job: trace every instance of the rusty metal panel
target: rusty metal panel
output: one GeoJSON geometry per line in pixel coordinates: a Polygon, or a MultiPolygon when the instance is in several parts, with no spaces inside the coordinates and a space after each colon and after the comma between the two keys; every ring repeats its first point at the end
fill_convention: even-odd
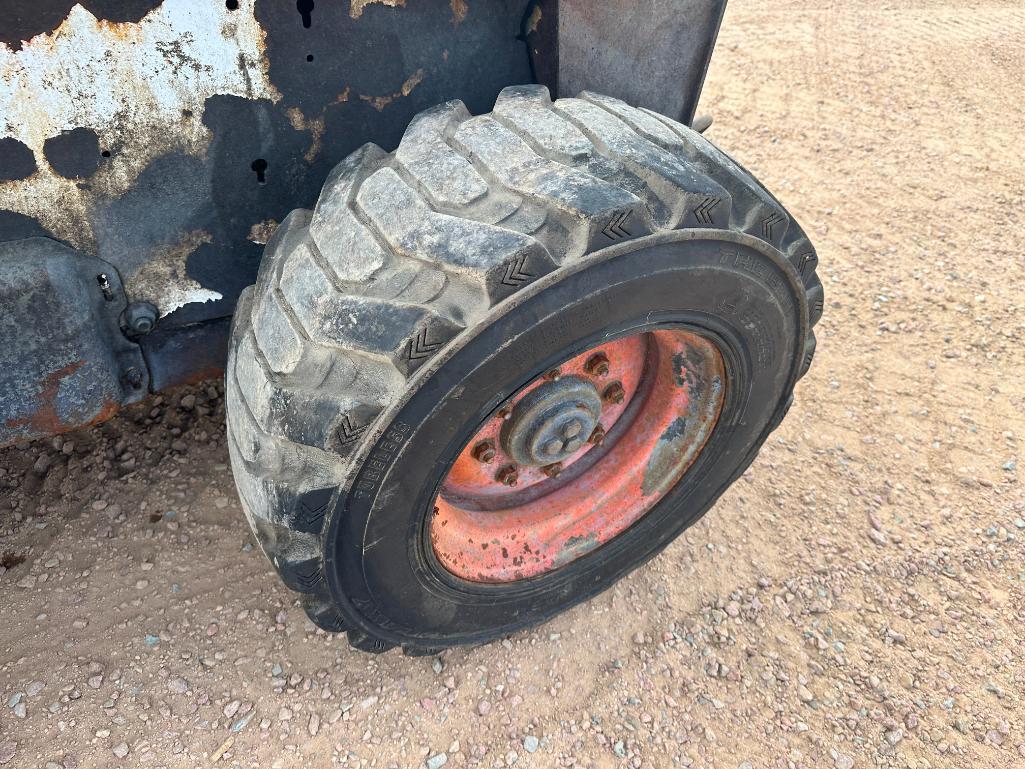
{"type": "Polygon", "coordinates": [[[103,0],[0,0],[0,242],[44,234],[115,265],[132,300],[147,300],[159,308],[159,327],[165,329],[231,315],[239,290],[253,282],[265,240],[291,208],[312,205],[330,168],[367,140],[392,150],[413,114],[446,99],[462,98],[472,110],[487,111],[502,86],[531,80],[528,54],[520,36],[525,0],[466,0],[294,2],[287,1],[103,0]]]}

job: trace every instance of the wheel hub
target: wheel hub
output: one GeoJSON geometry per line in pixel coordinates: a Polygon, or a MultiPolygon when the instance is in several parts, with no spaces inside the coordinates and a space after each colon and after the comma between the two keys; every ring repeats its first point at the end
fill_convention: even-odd
{"type": "Polygon", "coordinates": [[[602,401],[593,384],[575,376],[557,377],[539,386],[516,404],[501,430],[501,446],[517,464],[539,467],[562,461],[577,451],[592,433],[601,415],[602,401]]]}

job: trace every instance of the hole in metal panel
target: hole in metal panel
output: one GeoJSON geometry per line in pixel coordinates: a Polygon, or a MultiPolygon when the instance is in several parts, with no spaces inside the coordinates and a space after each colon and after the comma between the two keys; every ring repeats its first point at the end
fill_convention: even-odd
{"type": "Polygon", "coordinates": [[[258,183],[262,184],[266,183],[266,171],[268,167],[268,164],[266,160],[262,158],[258,158],[251,163],[251,168],[256,174],[258,183]]]}

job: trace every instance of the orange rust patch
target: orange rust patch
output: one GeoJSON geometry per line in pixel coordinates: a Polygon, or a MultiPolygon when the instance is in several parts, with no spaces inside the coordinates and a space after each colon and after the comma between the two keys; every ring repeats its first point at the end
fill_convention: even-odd
{"type": "Polygon", "coordinates": [[[450,0],[450,6],[452,13],[452,22],[453,26],[456,26],[465,20],[469,9],[466,0],[450,0]]]}
{"type": "Polygon", "coordinates": [[[336,96],[333,103],[336,104],[344,103],[348,101],[350,96],[350,86],[346,85],[343,91],[336,96]]]}
{"type": "Polygon", "coordinates": [[[198,384],[205,381],[223,378],[224,372],[222,367],[214,366],[213,367],[205,368],[198,371],[192,372],[183,377],[174,379],[172,386],[176,387],[184,385],[191,385],[198,384]]]}
{"type": "Polygon", "coordinates": [[[536,31],[542,19],[542,12],[540,6],[536,4],[528,20],[526,30],[528,34],[532,33],[536,31]]]}
{"type": "Polygon", "coordinates": [[[61,382],[73,374],[85,364],[86,360],[77,360],[47,375],[40,383],[41,387],[37,395],[38,409],[29,416],[5,420],[5,427],[11,429],[28,428],[32,437],[59,434],[71,430],[96,424],[110,418],[119,410],[121,404],[111,401],[105,401],[101,403],[95,415],[86,422],[69,424],[62,421],[57,410],[57,401],[61,382]]]}
{"type": "Polygon", "coordinates": [[[389,104],[398,98],[407,96],[422,82],[425,74],[423,68],[419,69],[404,82],[399,91],[389,95],[379,96],[360,95],[360,99],[369,102],[376,110],[381,111],[389,104]]]}
{"type": "Polygon", "coordinates": [[[250,241],[259,245],[265,245],[272,236],[279,223],[273,219],[267,219],[253,224],[250,229],[247,239],[250,241]]]}

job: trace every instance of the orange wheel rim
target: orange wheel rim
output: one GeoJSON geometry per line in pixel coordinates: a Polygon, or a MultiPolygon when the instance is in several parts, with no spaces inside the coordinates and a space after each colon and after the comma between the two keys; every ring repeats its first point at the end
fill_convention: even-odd
{"type": "Polygon", "coordinates": [[[506,583],[544,575],[596,550],[640,519],[680,481],[702,450],[719,417],[726,390],[724,359],[714,343],[704,336],[687,330],[664,329],[639,333],[592,347],[531,381],[503,404],[461,450],[441,484],[429,523],[431,546],[440,566],[457,577],[479,583],[506,583]]]}

